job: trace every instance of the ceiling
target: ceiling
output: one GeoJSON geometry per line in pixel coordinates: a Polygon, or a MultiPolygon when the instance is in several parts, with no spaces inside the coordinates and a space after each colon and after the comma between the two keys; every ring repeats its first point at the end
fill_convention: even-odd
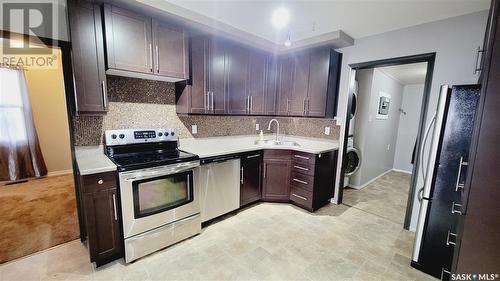
{"type": "Polygon", "coordinates": [[[401,65],[385,67],[377,68],[379,70],[396,80],[402,85],[417,84],[424,84],[427,70],[427,63],[426,62],[422,63],[418,63],[401,65]]]}
{"type": "Polygon", "coordinates": [[[201,17],[208,19],[205,23],[215,28],[225,25],[281,46],[286,39],[289,30],[292,42],[306,40],[323,34],[341,30],[355,39],[424,23],[484,10],[489,8],[490,0],[328,0],[188,0],[135,0],[157,8],[175,10],[178,15],[182,9],[184,17],[201,17]],[[271,15],[274,9],[280,6],[286,6],[290,12],[290,22],[288,27],[278,31],[271,25],[271,15]]]}

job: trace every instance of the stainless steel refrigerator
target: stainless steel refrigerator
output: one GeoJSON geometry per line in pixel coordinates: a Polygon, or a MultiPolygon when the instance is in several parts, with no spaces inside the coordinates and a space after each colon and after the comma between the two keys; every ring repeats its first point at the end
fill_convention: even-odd
{"type": "Polygon", "coordinates": [[[420,270],[443,280],[449,280],[454,248],[456,241],[457,225],[459,217],[462,213],[461,209],[462,205],[461,200],[468,161],[469,150],[480,91],[480,85],[451,86],[443,85],[441,89],[436,112],[424,135],[424,145],[420,152],[424,182],[418,194],[421,203],[417,226],[412,262],[412,266],[420,270]],[[430,146],[428,157],[424,160],[423,156],[426,149],[426,141],[430,146]],[[434,128],[432,138],[427,142],[428,133],[434,128]]]}

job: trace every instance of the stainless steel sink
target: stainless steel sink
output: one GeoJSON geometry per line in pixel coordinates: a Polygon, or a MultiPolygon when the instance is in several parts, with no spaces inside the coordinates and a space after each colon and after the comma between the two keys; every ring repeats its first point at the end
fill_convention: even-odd
{"type": "Polygon", "coordinates": [[[294,141],[284,140],[278,140],[280,141],[272,140],[256,140],[255,143],[255,145],[259,145],[278,146],[300,146],[300,144],[294,141]]]}

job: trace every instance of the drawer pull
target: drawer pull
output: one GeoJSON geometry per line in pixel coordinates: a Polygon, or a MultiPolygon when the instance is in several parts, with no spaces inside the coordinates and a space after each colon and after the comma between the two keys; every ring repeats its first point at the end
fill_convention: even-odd
{"type": "Polygon", "coordinates": [[[456,245],[456,242],[454,242],[450,241],[450,236],[453,237],[453,240],[456,240],[457,234],[453,233],[449,230],[448,231],[446,245],[456,245]]]}
{"type": "Polygon", "coordinates": [[[310,169],[306,168],[300,166],[296,166],[295,164],[294,168],[306,171],[310,171],[308,170],[310,169]]]}
{"type": "Polygon", "coordinates": [[[291,194],[291,195],[306,201],[309,200],[305,197],[301,196],[294,193],[291,194]]]}
{"type": "Polygon", "coordinates": [[[100,180],[99,180],[96,182],[100,185],[102,185],[104,183],[102,179],[100,180]]]}
{"type": "Polygon", "coordinates": [[[304,181],[294,178],[293,177],[293,181],[306,185],[308,185],[308,182],[304,181]]]}
{"type": "Polygon", "coordinates": [[[295,159],[296,158],[307,160],[311,160],[309,159],[311,158],[303,156],[299,155],[294,155],[295,159]]]}
{"type": "Polygon", "coordinates": [[[461,210],[457,210],[456,207],[460,207],[461,209],[462,205],[454,202],[452,204],[452,208],[451,213],[453,214],[457,214],[461,215],[463,214],[461,210]]]}
{"type": "Polygon", "coordinates": [[[462,167],[464,166],[468,166],[468,162],[467,161],[463,161],[463,157],[460,157],[460,161],[459,165],[457,178],[456,183],[455,190],[457,193],[459,189],[461,189],[463,190],[465,186],[465,184],[460,182],[460,180],[462,172],[462,167]]]}
{"type": "Polygon", "coordinates": [[[248,159],[255,158],[260,156],[260,154],[255,154],[257,155],[252,155],[245,157],[248,159]]]}

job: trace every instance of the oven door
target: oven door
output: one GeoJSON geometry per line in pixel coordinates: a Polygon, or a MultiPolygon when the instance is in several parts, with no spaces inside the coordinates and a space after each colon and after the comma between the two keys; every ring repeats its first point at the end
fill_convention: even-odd
{"type": "Polygon", "coordinates": [[[194,184],[193,177],[193,169],[199,166],[199,161],[193,161],[184,163],[134,171],[120,173],[120,190],[122,213],[124,236],[126,238],[130,237],[199,213],[200,211],[197,188],[194,184]]]}

